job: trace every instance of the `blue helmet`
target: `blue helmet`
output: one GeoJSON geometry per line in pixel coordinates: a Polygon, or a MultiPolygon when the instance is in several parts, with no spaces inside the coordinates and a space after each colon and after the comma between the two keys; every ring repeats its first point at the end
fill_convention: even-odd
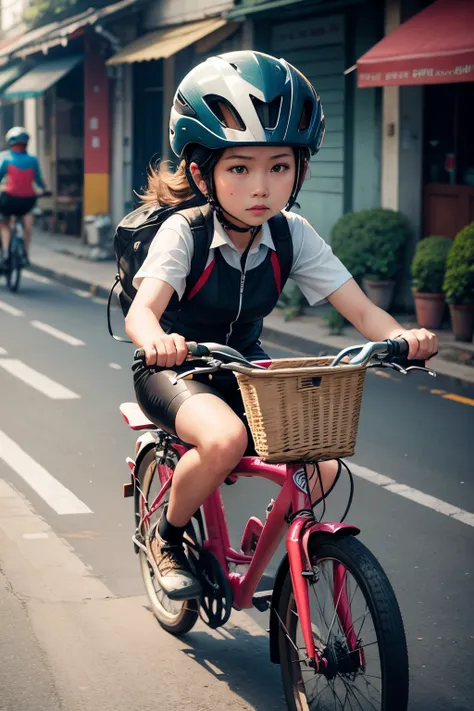
{"type": "Polygon", "coordinates": [[[266,145],[287,145],[314,155],[319,151],[324,137],[325,121],[321,103],[315,90],[307,78],[288,62],[260,52],[246,50],[227,53],[207,59],[189,72],[179,85],[175,95],[170,117],[170,144],[177,157],[183,157],[188,146],[196,145],[213,150],[220,150],[241,144],[266,145]]]}
{"type": "Polygon", "coordinates": [[[16,144],[20,144],[27,145],[30,138],[29,134],[24,127],[19,126],[15,126],[10,129],[7,133],[5,137],[7,145],[10,147],[16,144]]]}

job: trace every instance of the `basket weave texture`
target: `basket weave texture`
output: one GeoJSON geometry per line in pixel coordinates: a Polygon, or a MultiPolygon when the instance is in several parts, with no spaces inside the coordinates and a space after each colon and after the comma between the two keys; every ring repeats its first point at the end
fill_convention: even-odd
{"type": "Polygon", "coordinates": [[[329,369],[333,357],[275,359],[267,370],[248,369],[246,374],[236,373],[256,451],[261,459],[270,463],[283,463],[316,460],[324,460],[350,456],[354,453],[366,370],[365,366],[340,365],[329,369]]]}

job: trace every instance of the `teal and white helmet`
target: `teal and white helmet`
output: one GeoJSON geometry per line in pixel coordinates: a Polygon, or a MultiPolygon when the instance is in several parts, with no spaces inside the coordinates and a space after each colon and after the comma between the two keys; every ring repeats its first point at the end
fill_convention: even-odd
{"type": "Polygon", "coordinates": [[[170,146],[178,157],[185,157],[187,147],[197,145],[213,150],[223,149],[240,144],[267,145],[286,145],[302,149],[313,155],[319,151],[324,137],[325,123],[322,107],[317,93],[307,78],[288,62],[257,51],[236,51],[209,58],[189,72],[179,85],[175,95],[170,117],[170,146]]]}

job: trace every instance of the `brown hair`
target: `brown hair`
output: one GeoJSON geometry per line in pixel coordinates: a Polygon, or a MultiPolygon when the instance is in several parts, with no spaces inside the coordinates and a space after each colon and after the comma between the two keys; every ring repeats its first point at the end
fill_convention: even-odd
{"type": "Polygon", "coordinates": [[[194,196],[194,192],[188,180],[186,173],[186,163],[183,159],[174,173],[170,170],[169,161],[163,161],[155,168],[151,166],[148,175],[148,182],[147,187],[144,193],[139,196],[143,202],[152,202],[157,203],[162,206],[173,206],[178,205],[183,202],[194,196]]]}

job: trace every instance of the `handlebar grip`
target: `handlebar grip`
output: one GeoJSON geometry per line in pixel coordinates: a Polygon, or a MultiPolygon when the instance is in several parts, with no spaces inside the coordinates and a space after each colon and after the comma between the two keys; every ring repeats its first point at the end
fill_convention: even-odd
{"type": "MultiPolygon", "coordinates": [[[[209,349],[205,345],[194,342],[187,342],[186,345],[188,349],[189,355],[196,357],[204,357],[210,355],[209,349]]],[[[146,356],[144,348],[140,348],[135,350],[134,355],[134,360],[145,360],[145,356],[146,356]]]]}
{"type": "Polygon", "coordinates": [[[398,337],[392,341],[393,350],[392,357],[396,357],[405,358],[408,356],[409,349],[409,345],[407,341],[402,337],[398,337]]]}

